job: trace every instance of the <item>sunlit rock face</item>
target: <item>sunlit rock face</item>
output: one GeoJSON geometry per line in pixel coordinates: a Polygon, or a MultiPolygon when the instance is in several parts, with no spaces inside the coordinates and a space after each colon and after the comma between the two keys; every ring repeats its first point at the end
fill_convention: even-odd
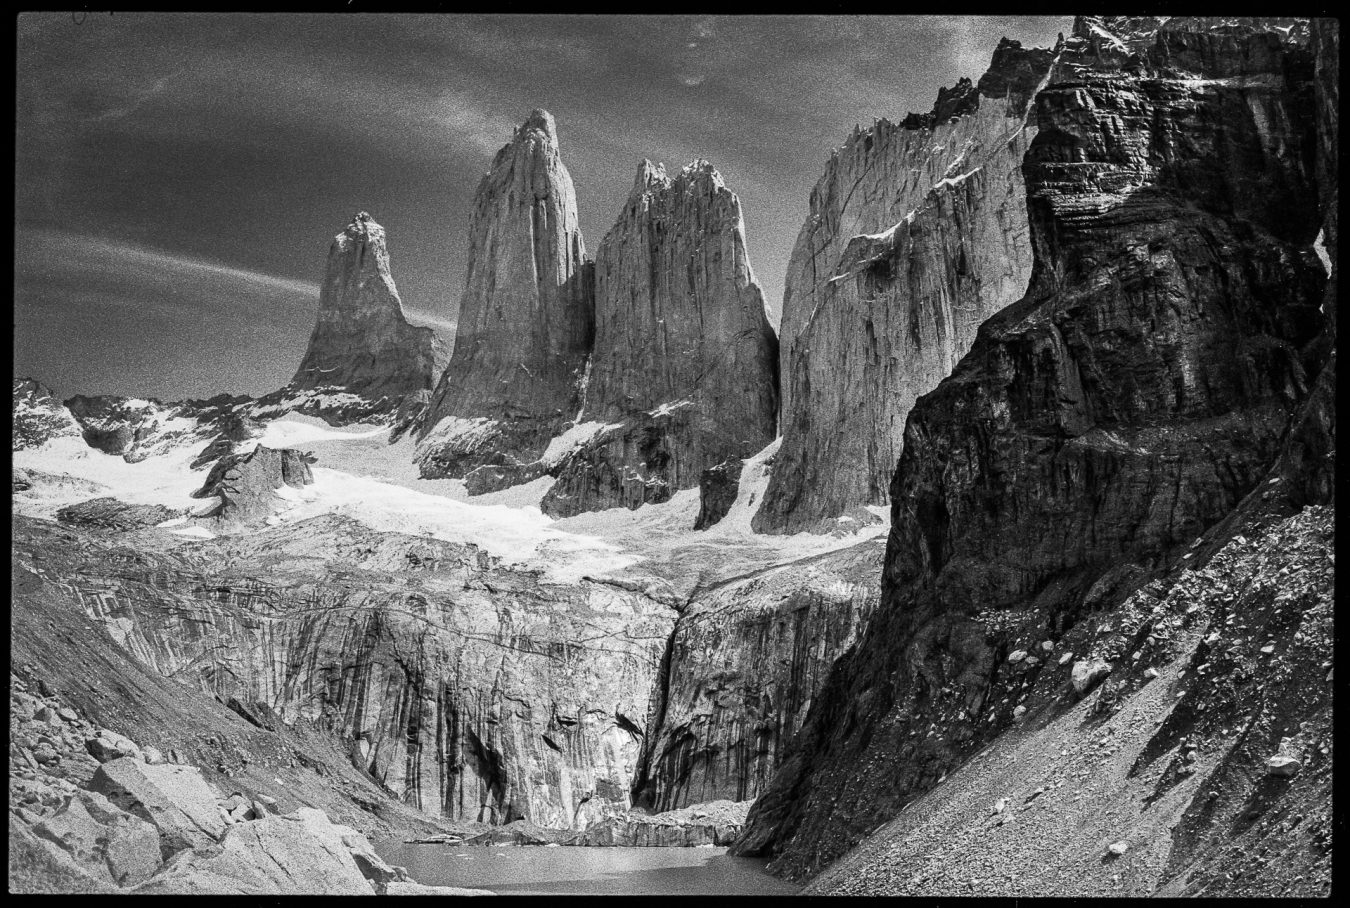
{"type": "Polygon", "coordinates": [[[596,332],[579,423],[604,425],[557,468],[558,480],[542,503],[547,514],[568,516],[585,511],[666,501],[677,490],[697,487],[704,470],[751,456],[774,439],[777,404],[777,342],[747,255],[740,202],[711,164],[697,160],[671,179],[660,166],[644,161],[619,219],[600,244],[595,265],[596,332]]]}
{"type": "Polygon", "coordinates": [[[594,339],[593,279],[578,221],[573,182],[561,159],[554,117],[537,109],[498,153],[478,187],[469,229],[468,277],[458,316],[454,353],[444,373],[419,436],[418,461],[423,477],[461,477],[484,465],[507,466],[537,461],[551,438],[575,418],[580,407],[584,367],[594,339]]]}
{"type": "Polygon", "coordinates": [[[297,412],[334,412],[352,404],[348,397],[361,398],[370,410],[396,410],[405,399],[417,394],[424,405],[445,363],[445,346],[433,330],[408,324],[390,268],[385,229],[362,211],[333,240],[319,295],[319,317],[295,376],[281,393],[297,412]]]}
{"type": "Polygon", "coordinates": [[[965,80],[941,92],[932,112],[856,131],[833,156],[811,195],[809,213],[789,262],[780,334],[782,353],[782,444],[766,499],[753,524],[758,532],[779,533],[831,529],[838,518],[887,501],[887,487],[901,449],[906,417],[917,399],[946,377],[969,347],[981,322],[1025,293],[1032,265],[1021,160],[1038,130],[1028,119],[1028,101],[1048,72],[1055,52],[1003,41],[978,85],[965,80]]]}
{"type": "Polygon", "coordinates": [[[741,851],[778,855],[777,869],[799,878],[822,869],[1020,717],[1018,700],[1044,672],[1069,670],[1049,660],[1011,670],[1006,656],[1027,641],[1060,641],[1093,613],[1107,613],[1175,562],[1266,476],[1328,355],[1327,322],[1319,311],[1328,278],[1312,246],[1323,225],[1315,179],[1318,137],[1307,23],[1294,20],[1121,20],[1080,18],[1028,116],[1036,131],[1022,161],[1034,264],[1026,296],[988,319],[951,376],[913,406],[891,486],[892,522],[880,602],[857,646],[838,661],[776,778],[752,809],[741,851]]]}

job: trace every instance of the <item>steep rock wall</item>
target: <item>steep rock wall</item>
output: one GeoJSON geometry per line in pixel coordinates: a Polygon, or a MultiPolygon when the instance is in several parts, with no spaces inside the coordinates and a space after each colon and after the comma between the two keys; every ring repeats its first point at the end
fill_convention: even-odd
{"type": "Polygon", "coordinates": [[[677,619],[653,732],[644,753],[633,800],[638,806],[664,811],[713,800],[752,801],[767,784],[837,658],[856,640],[880,598],[880,574],[884,544],[881,539],[761,571],[698,593],[677,619]]]}
{"type": "Polygon", "coordinates": [[[570,516],[585,511],[667,500],[675,491],[696,486],[704,469],[758,452],[774,438],[777,407],[777,340],[765,314],[763,297],[747,257],[740,202],[710,163],[696,160],[671,180],[662,168],[644,160],[622,213],[599,247],[595,267],[596,335],[579,423],[595,422],[609,426],[567,457],[541,507],[552,516],[570,516]]]}
{"type": "Polygon", "coordinates": [[[988,320],[954,373],[912,410],[892,488],[892,521],[881,602],[857,647],[837,664],[782,769],[752,810],[740,852],[777,854],[776,870],[799,878],[823,868],[1023,714],[1016,700],[1037,678],[1066,664],[1005,658],[1037,640],[1055,643],[1089,613],[1109,610],[1184,552],[1185,545],[1228,514],[1272,466],[1291,417],[1308,395],[1309,375],[1325,358],[1325,324],[1317,310],[1326,279],[1311,247],[1320,225],[1313,179],[1312,61],[1305,30],[1287,21],[1168,21],[1140,35],[1130,21],[1079,19],[1052,82],[1034,98],[1035,135],[1024,164],[1035,266],[1027,297],[988,320]]]}
{"type": "Polygon", "coordinates": [[[575,828],[628,807],[650,697],[674,617],[672,608],[602,584],[558,585],[497,567],[474,547],[372,531],[344,518],[324,517],[273,532],[220,538],[164,554],[100,544],[48,551],[44,563],[53,583],[105,626],[117,643],[158,674],[194,683],[260,724],[314,725],[337,737],[355,764],[402,802],[436,816],[501,824],[522,818],[550,828],[575,828]]]}
{"type": "Polygon", "coordinates": [[[885,503],[888,484],[901,449],[905,419],[916,399],[946,377],[970,345],[981,322],[1025,293],[1032,263],[1020,162],[1037,129],[1027,122],[1027,102],[1052,65],[1054,53],[1003,41],[978,86],[967,80],[942,93],[930,115],[911,115],[899,125],[879,120],[870,131],[856,132],[833,157],[811,196],[810,211],[789,263],[781,327],[783,390],[782,421],[783,446],[754,529],[775,534],[825,529],[840,515],[863,513],[861,505],[885,503]]]}
{"type": "Polygon", "coordinates": [[[457,324],[454,353],[438,385],[429,414],[419,434],[418,463],[423,477],[462,477],[480,466],[524,464],[538,459],[551,438],[577,414],[581,400],[581,382],[594,335],[593,278],[579,225],[572,179],[561,160],[554,118],[545,111],[537,109],[498,153],[478,187],[470,221],[468,273],[457,324]]]}

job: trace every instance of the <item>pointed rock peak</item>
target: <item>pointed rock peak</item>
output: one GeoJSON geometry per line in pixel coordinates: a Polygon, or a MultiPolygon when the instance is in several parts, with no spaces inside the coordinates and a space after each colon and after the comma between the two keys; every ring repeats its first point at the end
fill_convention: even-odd
{"type": "Polygon", "coordinates": [[[351,241],[381,244],[384,239],[384,228],[376,222],[367,211],[358,211],[341,233],[335,237],[335,241],[341,249],[346,249],[351,241]]]}
{"type": "Polygon", "coordinates": [[[525,122],[514,131],[513,142],[526,141],[533,137],[541,137],[548,144],[556,148],[557,142],[556,124],[553,116],[547,111],[541,108],[537,108],[533,111],[525,122]]]}
{"type": "Polygon", "coordinates": [[[638,168],[634,186],[634,194],[640,194],[654,186],[667,186],[670,182],[663,165],[644,159],[638,168]]]}
{"type": "Polygon", "coordinates": [[[356,213],[345,229],[346,233],[354,237],[364,235],[383,234],[382,226],[375,222],[370,214],[364,210],[356,213]]]}
{"type": "Polygon", "coordinates": [[[679,180],[687,185],[702,183],[710,184],[713,190],[725,188],[725,184],[722,177],[713,164],[703,159],[697,159],[684,167],[679,176],[679,180]]]}

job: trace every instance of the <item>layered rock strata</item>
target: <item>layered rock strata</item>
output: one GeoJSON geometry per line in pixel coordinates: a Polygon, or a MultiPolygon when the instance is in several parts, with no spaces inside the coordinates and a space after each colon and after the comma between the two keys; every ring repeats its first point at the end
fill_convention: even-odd
{"type": "Polygon", "coordinates": [[[391,271],[385,230],[363,210],[335,237],[329,249],[316,320],[304,357],[289,385],[259,401],[255,409],[260,415],[291,410],[317,416],[338,424],[396,414],[407,420],[409,407],[419,413],[428,405],[432,390],[448,358],[444,343],[432,329],[408,323],[391,271]]]}
{"type": "Polygon", "coordinates": [[[970,346],[982,321],[1025,294],[1032,264],[1021,161],[1038,128],[1028,120],[1028,101],[1049,71],[1055,52],[1003,41],[978,85],[966,80],[941,93],[932,112],[893,123],[881,119],[868,131],[856,131],[834,155],[810,196],[810,210],[788,265],[780,337],[782,348],[782,447],[754,529],[772,534],[828,530],[840,515],[857,515],[864,505],[886,504],[888,484],[901,450],[906,417],[916,400],[949,374],[970,346]]]}
{"type": "Polygon", "coordinates": [[[55,515],[58,522],[93,529],[106,529],[124,531],[154,526],[179,516],[179,512],[160,505],[131,505],[112,497],[103,497],[78,503],[59,509],[55,515]]]}
{"type": "Polygon", "coordinates": [[[341,878],[346,894],[379,894],[406,875],[380,861],[363,835],[453,828],[395,802],[332,746],[332,738],[302,725],[265,730],[249,724],[201,689],[155,673],[114,642],[103,623],[88,617],[63,573],[71,555],[113,554],[101,569],[108,575],[142,557],[142,552],[52,522],[16,517],[14,531],[9,698],[9,889],[20,892],[129,891],[278,894],[330,891],[341,878]]]}
{"type": "Polygon", "coordinates": [[[139,553],[86,539],[80,548],[51,543],[44,552],[44,568],[60,584],[58,593],[105,626],[120,647],[153,672],[207,691],[261,727],[318,728],[339,742],[352,762],[400,801],[436,817],[503,824],[524,818],[542,827],[571,830],[628,807],[652,693],[674,618],[673,608],[607,584],[550,584],[531,574],[501,568],[474,547],[372,531],[344,518],[322,517],[269,532],[199,541],[181,553],[139,553]]]}
{"type": "MultiPolygon", "coordinates": [[[[1027,296],[987,321],[955,372],[911,411],[891,492],[893,505],[881,601],[857,647],[838,662],[782,768],[753,809],[740,852],[777,854],[776,869],[799,878],[822,869],[1027,712],[1019,697],[1066,662],[1029,655],[1028,642],[1058,643],[1083,622],[1109,619],[1131,594],[1187,555],[1186,547],[1231,512],[1275,463],[1288,428],[1327,357],[1326,322],[1318,311],[1327,278],[1311,246],[1322,224],[1314,181],[1313,61],[1305,25],[1293,20],[1173,20],[1141,26],[1134,20],[1079,19],[1050,82],[1033,99],[1036,132],[1024,162],[1035,267],[1027,296]]],[[[1117,642],[1115,659],[1132,659],[1148,632],[1131,626],[1117,642]]]]}
{"type": "Polygon", "coordinates": [[[509,466],[537,461],[552,437],[577,415],[581,400],[581,382],[594,334],[593,279],[579,225],[572,179],[562,161],[553,116],[537,109],[497,154],[477,190],[469,230],[468,274],[458,317],[454,353],[438,385],[429,414],[419,434],[418,463],[423,477],[461,477],[484,465],[509,466]]]}
{"type": "Polygon", "coordinates": [[[777,340],[766,316],[763,297],[747,257],[740,202],[711,164],[697,160],[671,179],[660,166],[644,161],[619,219],[600,244],[595,264],[596,336],[578,425],[593,425],[597,430],[566,456],[555,472],[557,479],[540,506],[552,516],[569,516],[586,511],[666,501],[678,490],[697,487],[704,469],[753,455],[774,439],[777,404],[777,340]]]}

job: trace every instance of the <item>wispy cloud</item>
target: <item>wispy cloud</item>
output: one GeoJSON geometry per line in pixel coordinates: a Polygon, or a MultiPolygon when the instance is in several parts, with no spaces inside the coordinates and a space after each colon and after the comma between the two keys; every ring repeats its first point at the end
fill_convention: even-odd
{"type": "Polygon", "coordinates": [[[21,279],[49,273],[55,263],[91,272],[104,272],[127,278],[149,276],[158,281],[171,281],[190,287],[193,281],[207,280],[239,284],[243,291],[267,290],[299,303],[318,299],[319,283],[296,280],[193,256],[166,251],[115,238],[85,235],[58,230],[43,229],[26,231],[18,237],[16,271],[21,279]]]}
{"type": "Polygon", "coordinates": [[[131,91],[124,100],[90,118],[94,122],[103,122],[121,119],[130,115],[152,98],[164,92],[173,75],[157,79],[149,88],[131,91]]]}

